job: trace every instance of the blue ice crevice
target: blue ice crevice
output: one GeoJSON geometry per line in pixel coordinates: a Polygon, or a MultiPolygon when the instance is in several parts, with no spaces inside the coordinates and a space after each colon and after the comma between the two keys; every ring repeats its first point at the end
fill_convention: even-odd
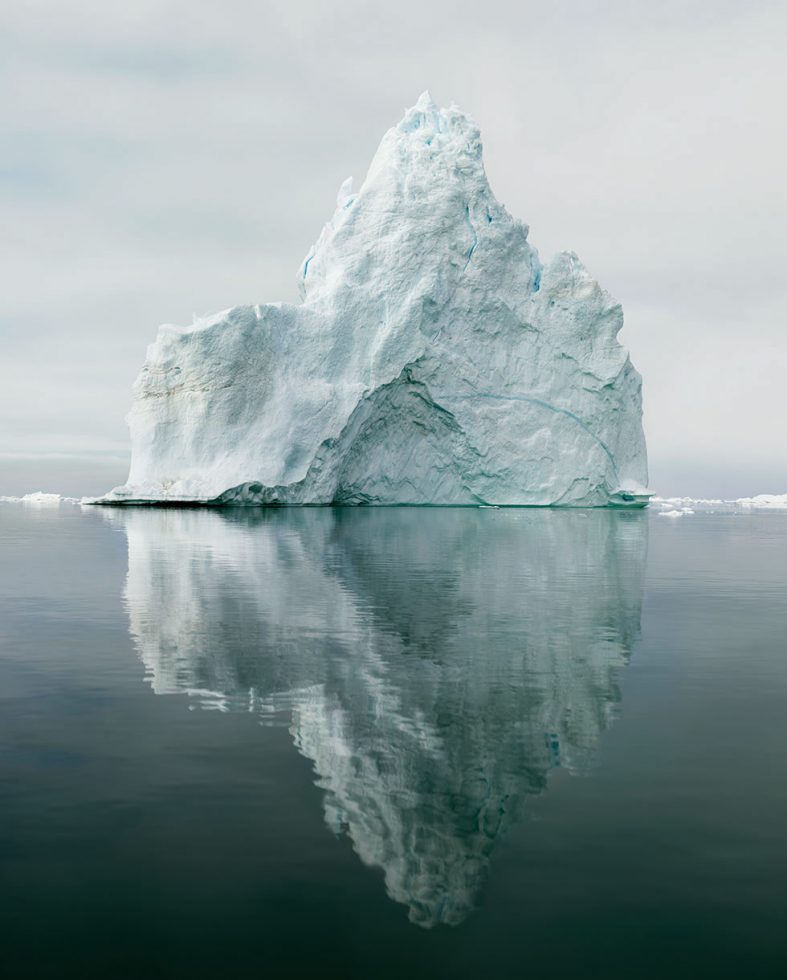
{"type": "Polygon", "coordinates": [[[465,254],[466,260],[464,268],[465,270],[470,262],[478,243],[477,233],[471,221],[470,216],[469,205],[465,204],[465,208],[464,219],[472,239],[471,243],[465,254]]]}

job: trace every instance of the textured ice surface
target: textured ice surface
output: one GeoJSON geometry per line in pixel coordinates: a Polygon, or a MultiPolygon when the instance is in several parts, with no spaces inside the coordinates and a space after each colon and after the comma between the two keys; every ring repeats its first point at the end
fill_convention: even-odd
{"type": "Polygon", "coordinates": [[[573,253],[561,253],[545,266],[528,240],[528,226],[511,217],[491,192],[484,170],[477,125],[455,106],[440,110],[426,92],[385,135],[358,194],[346,180],[338,191],[337,209],[298,270],[303,303],[237,307],[182,328],[162,326],[137,382],[131,415],[132,461],[128,483],[104,498],[115,502],[174,501],[260,503],[605,505],[621,486],[635,491],[647,485],[646,449],[641,423],[641,382],[617,336],[623,321],[620,305],[596,283],[573,253]]]}

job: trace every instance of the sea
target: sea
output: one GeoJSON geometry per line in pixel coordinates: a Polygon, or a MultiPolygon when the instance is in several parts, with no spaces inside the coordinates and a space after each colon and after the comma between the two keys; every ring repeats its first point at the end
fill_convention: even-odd
{"type": "Polygon", "coordinates": [[[0,503],[0,969],[6,978],[506,978],[782,978],[787,976],[787,510],[698,510],[685,504],[637,511],[467,508],[111,508],[41,497],[0,503]]]}

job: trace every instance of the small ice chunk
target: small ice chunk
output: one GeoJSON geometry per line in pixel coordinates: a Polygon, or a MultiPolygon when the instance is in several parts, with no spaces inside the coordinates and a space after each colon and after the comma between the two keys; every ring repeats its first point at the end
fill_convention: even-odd
{"type": "Polygon", "coordinates": [[[760,494],[755,496],[746,498],[740,498],[735,502],[740,506],[747,509],[787,509],[787,494],[776,495],[768,494],[760,494]]]}
{"type": "Polygon", "coordinates": [[[4,496],[0,497],[0,502],[11,503],[19,503],[30,506],[57,506],[62,502],[71,502],[71,498],[63,498],[59,494],[37,491],[20,496],[4,496]]]}

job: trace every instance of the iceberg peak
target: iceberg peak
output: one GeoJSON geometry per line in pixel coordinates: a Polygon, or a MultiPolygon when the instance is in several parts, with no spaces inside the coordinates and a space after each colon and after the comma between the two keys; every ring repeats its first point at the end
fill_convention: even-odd
{"type": "Polygon", "coordinates": [[[619,488],[648,484],[639,377],[617,337],[623,320],[620,305],[598,285],[573,253],[562,253],[545,266],[528,240],[528,227],[497,202],[484,172],[480,134],[474,121],[457,107],[439,108],[427,91],[384,136],[359,191],[353,192],[351,177],[339,187],[335,211],[302,263],[297,277],[303,303],[239,307],[197,322],[189,329],[162,328],[136,383],[131,414],[132,462],[128,483],[102,498],[106,502],[482,504],[600,506],[620,502],[619,488]]]}
{"type": "Polygon", "coordinates": [[[415,105],[406,110],[399,127],[403,131],[408,131],[421,127],[429,127],[439,131],[441,119],[441,112],[428,90],[425,90],[419,97],[415,105]]]}

